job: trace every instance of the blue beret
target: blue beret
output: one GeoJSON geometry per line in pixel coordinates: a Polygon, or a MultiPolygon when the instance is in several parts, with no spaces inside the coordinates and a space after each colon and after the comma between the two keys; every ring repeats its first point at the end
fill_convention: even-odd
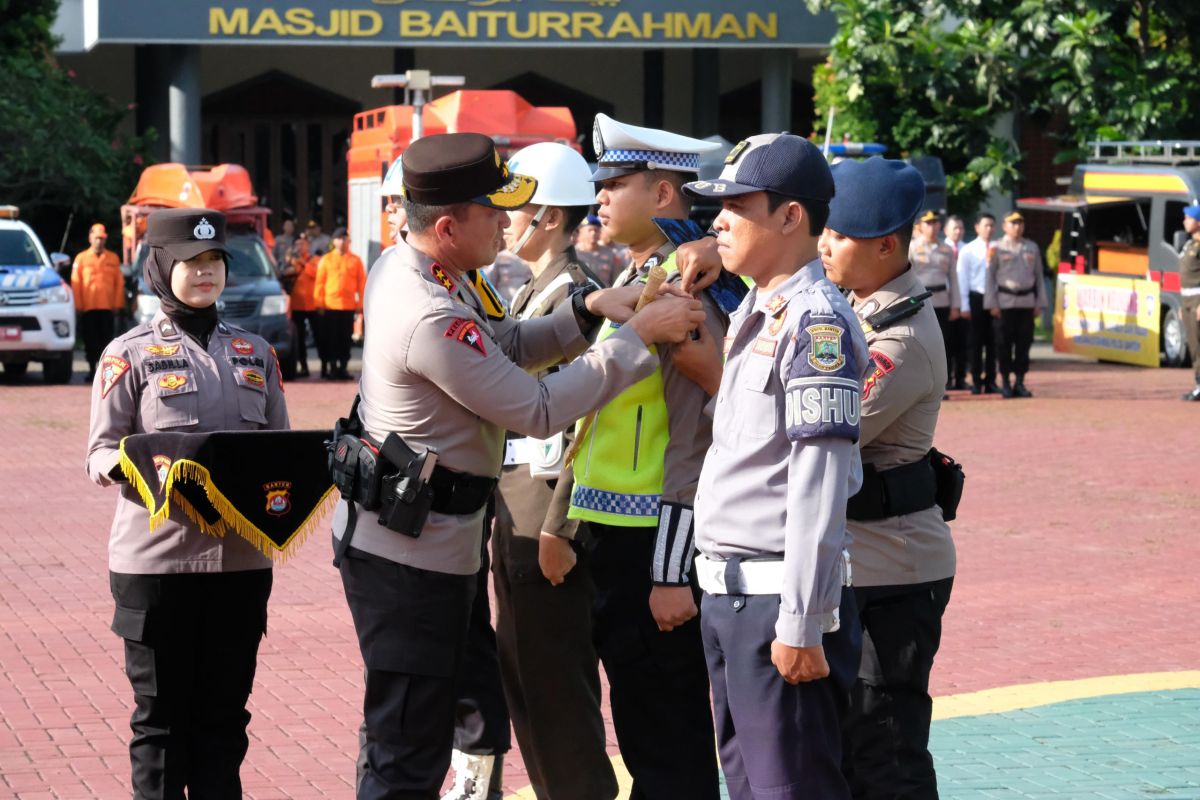
{"type": "Polygon", "coordinates": [[[1196,220],[1200,220],[1200,204],[1195,204],[1184,207],[1183,212],[1186,215],[1196,220]]]}
{"type": "Polygon", "coordinates": [[[848,160],[835,165],[832,171],[836,193],[830,204],[830,214],[827,227],[845,236],[860,239],[878,238],[895,232],[911,225],[923,208],[925,196],[924,180],[916,169],[903,161],[884,159],[876,156],[863,161],[848,160]]]}

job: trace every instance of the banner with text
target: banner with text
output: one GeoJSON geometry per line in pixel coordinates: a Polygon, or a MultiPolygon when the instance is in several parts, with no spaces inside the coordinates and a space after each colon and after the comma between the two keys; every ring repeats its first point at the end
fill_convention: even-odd
{"type": "Polygon", "coordinates": [[[1160,364],[1160,285],[1155,281],[1088,275],[1063,274],[1058,276],[1056,307],[1054,318],[1054,350],[1105,360],[1155,367],[1160,364]]]}

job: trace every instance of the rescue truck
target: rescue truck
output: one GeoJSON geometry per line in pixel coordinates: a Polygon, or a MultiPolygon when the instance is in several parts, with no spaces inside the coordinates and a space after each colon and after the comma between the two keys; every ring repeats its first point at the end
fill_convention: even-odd
{"type": "Polygon", "coordinates": [[[72,374],[76,313],[71,287],[56,270],[57,265],[70,263],[69,257],[60,253],[48,255],[37,235],[28,225],[18,219],[19,208],[4,204],[0,209],[0,359],[7,379],[24,377],[30,361],[41,361],[45,383],[68,384],[72,374]]]}
{"type": "Polygon", "coordinates": [[[379,195],[379,188],[389,166],[400,156],[413,140],[423,135],[460,132],[482,133],[493,138],[504,160],[526,145],[548,141],[560,142],[579,150],[576,128],[570,110],[564,107],[535,107],[514,92],[506,90],[457,90],[425,103],[426,92],[435,85],[461,85],[461,78],[450,78],[445,81],[424,71],[414,70],[403,76],[377,76],[371,84],[376,87],[402,86],[408,91],[407,103],[376,108],[354,115],[348,155],[348,227],[352,249],[370,267],[390,242],[387,235],[384,201],[379,195]]]}
{"type": "MultiPolygon", "coordinates": [[[[1055,349],[1081,352],[1072,342],[1072,331],[1063,331],[1064,287],[1075,276],[1088,276],[1089,285],[1101,290],[1092,294],[1110,307],[1123,301],[1104,287],[1130,287],[1130,279],[1151,282],[1158,291],[1140,297],[1157,296],[1157,320],[1148,308],[1140,311],[1157,323],[1161,364],[1180,367],[1189,360],[1181,317],[1179,254],[1187,238],[1182,226],[1182,208],[1200,201],[1200,141],[1124,141],[1120,142],[1093,142],[1088,161],[1075,167],[1067,194],[1051,197],[1021,198],[1016,205],[1022,210],[1056,213],[1060,218],[1059,294],[1056,311],[1055,349]]],[[[1109,340],[1115,347],[1128,342],[1119,324],[1111,326],[1109,340]]],[[[1130,297],[1130,320],[1137,318],[1136,297],[1130,297]]],[[[1092,329],[1090,333],[1100,337],[1106,332],[1092,329]]]]}
{"type": "Polygon", "coordinates": [[[135,324],[149,321],[158,310],[160,303],[144,281],[142,269],[147,252],[143,245],[147,216],[159,208],[212,208],[225,214],[227,221],[227,245],[230,250],[227,284],[217,304],[221,319],[260,335],[277,350],[283,378],[294,379],[296,367],[293,351],[293,326],[290,319],[289,300],[279,280],[272,257],[264,241],[270,210],[258,205],[249,174],[241,165],[224,164],[209,168],[190,168],[178,163],[164,163],[145,168],[127,204],[121,207],[123,268],[130,283],[136,287],[133,312],[135,324]]]}

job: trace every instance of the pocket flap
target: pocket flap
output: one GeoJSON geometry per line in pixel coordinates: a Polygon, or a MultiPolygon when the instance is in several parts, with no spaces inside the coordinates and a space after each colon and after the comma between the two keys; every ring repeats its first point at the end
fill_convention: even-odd
{"type": "Polygon", "coordinates": [[[134,609],[118,605],[115,607],[111,630],[122,638],[137,642],[143,642],[145,634],[147,611],[140,609],[134,609]]]}
{"type": "Polygon", "coordinates": [[[770,384],[775,365],[774,358],[765,356],[752,354],[748,359],[742,373],[744,380],[744,386],[757,392],[767,392],[770,388],[770,384]]]}

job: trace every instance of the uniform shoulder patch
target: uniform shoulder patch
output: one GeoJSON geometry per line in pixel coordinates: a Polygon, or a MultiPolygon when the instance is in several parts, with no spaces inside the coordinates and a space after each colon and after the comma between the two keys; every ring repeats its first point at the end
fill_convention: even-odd
{"type": "Polygon", "coordinates": [[[100,369],[101,375],[101,399],[106,398],[107,394],[112,390],[119,380],[130,368],[129,362],[115,355],[108,355],[103,358],[100,369]]]}
{"type": "Polygon", "coordinates": [[[471,277],[471,282],[482,301],[485,313],[490,320],[501,320],[507,318],[507,310],[504,302],[482,270],[473,270],[471,277]]]}
{"type": "Polygon", "coordinates": [[[483,335],[475,321],[459,318],[452,321],[444,333],[445,337],[454,339],[474,350],[485,357],[487,353],[483,335]]]}
{"type": "Polygon", "coordinates": [[[449,292],[455,291],[455,284],[443,267],[437,263],[433,263],[430,268],[430,272],[434,279],[438,282],[449,292]]]}
{"type": "Polygon", "coordinates": [[[805,312],[796,330],[794,354],[789,368],[786,389],[785,414],[788,438],[795,443],[811,438],[830,437],[858,441],[861,410],[861,372],[854,353],[852,335],[848,322],[837,315],[815,315],[805,312]]]}
{"type": "Polygon", "coordinates": [[[887,374],[895,370],[895,365],[891,358],[877,350],[870,350],[870,357],[873,364],[873,369],[870,375],[864,380],[862,396],[863,400],[868,399],[876,386],[887,374]]]}

